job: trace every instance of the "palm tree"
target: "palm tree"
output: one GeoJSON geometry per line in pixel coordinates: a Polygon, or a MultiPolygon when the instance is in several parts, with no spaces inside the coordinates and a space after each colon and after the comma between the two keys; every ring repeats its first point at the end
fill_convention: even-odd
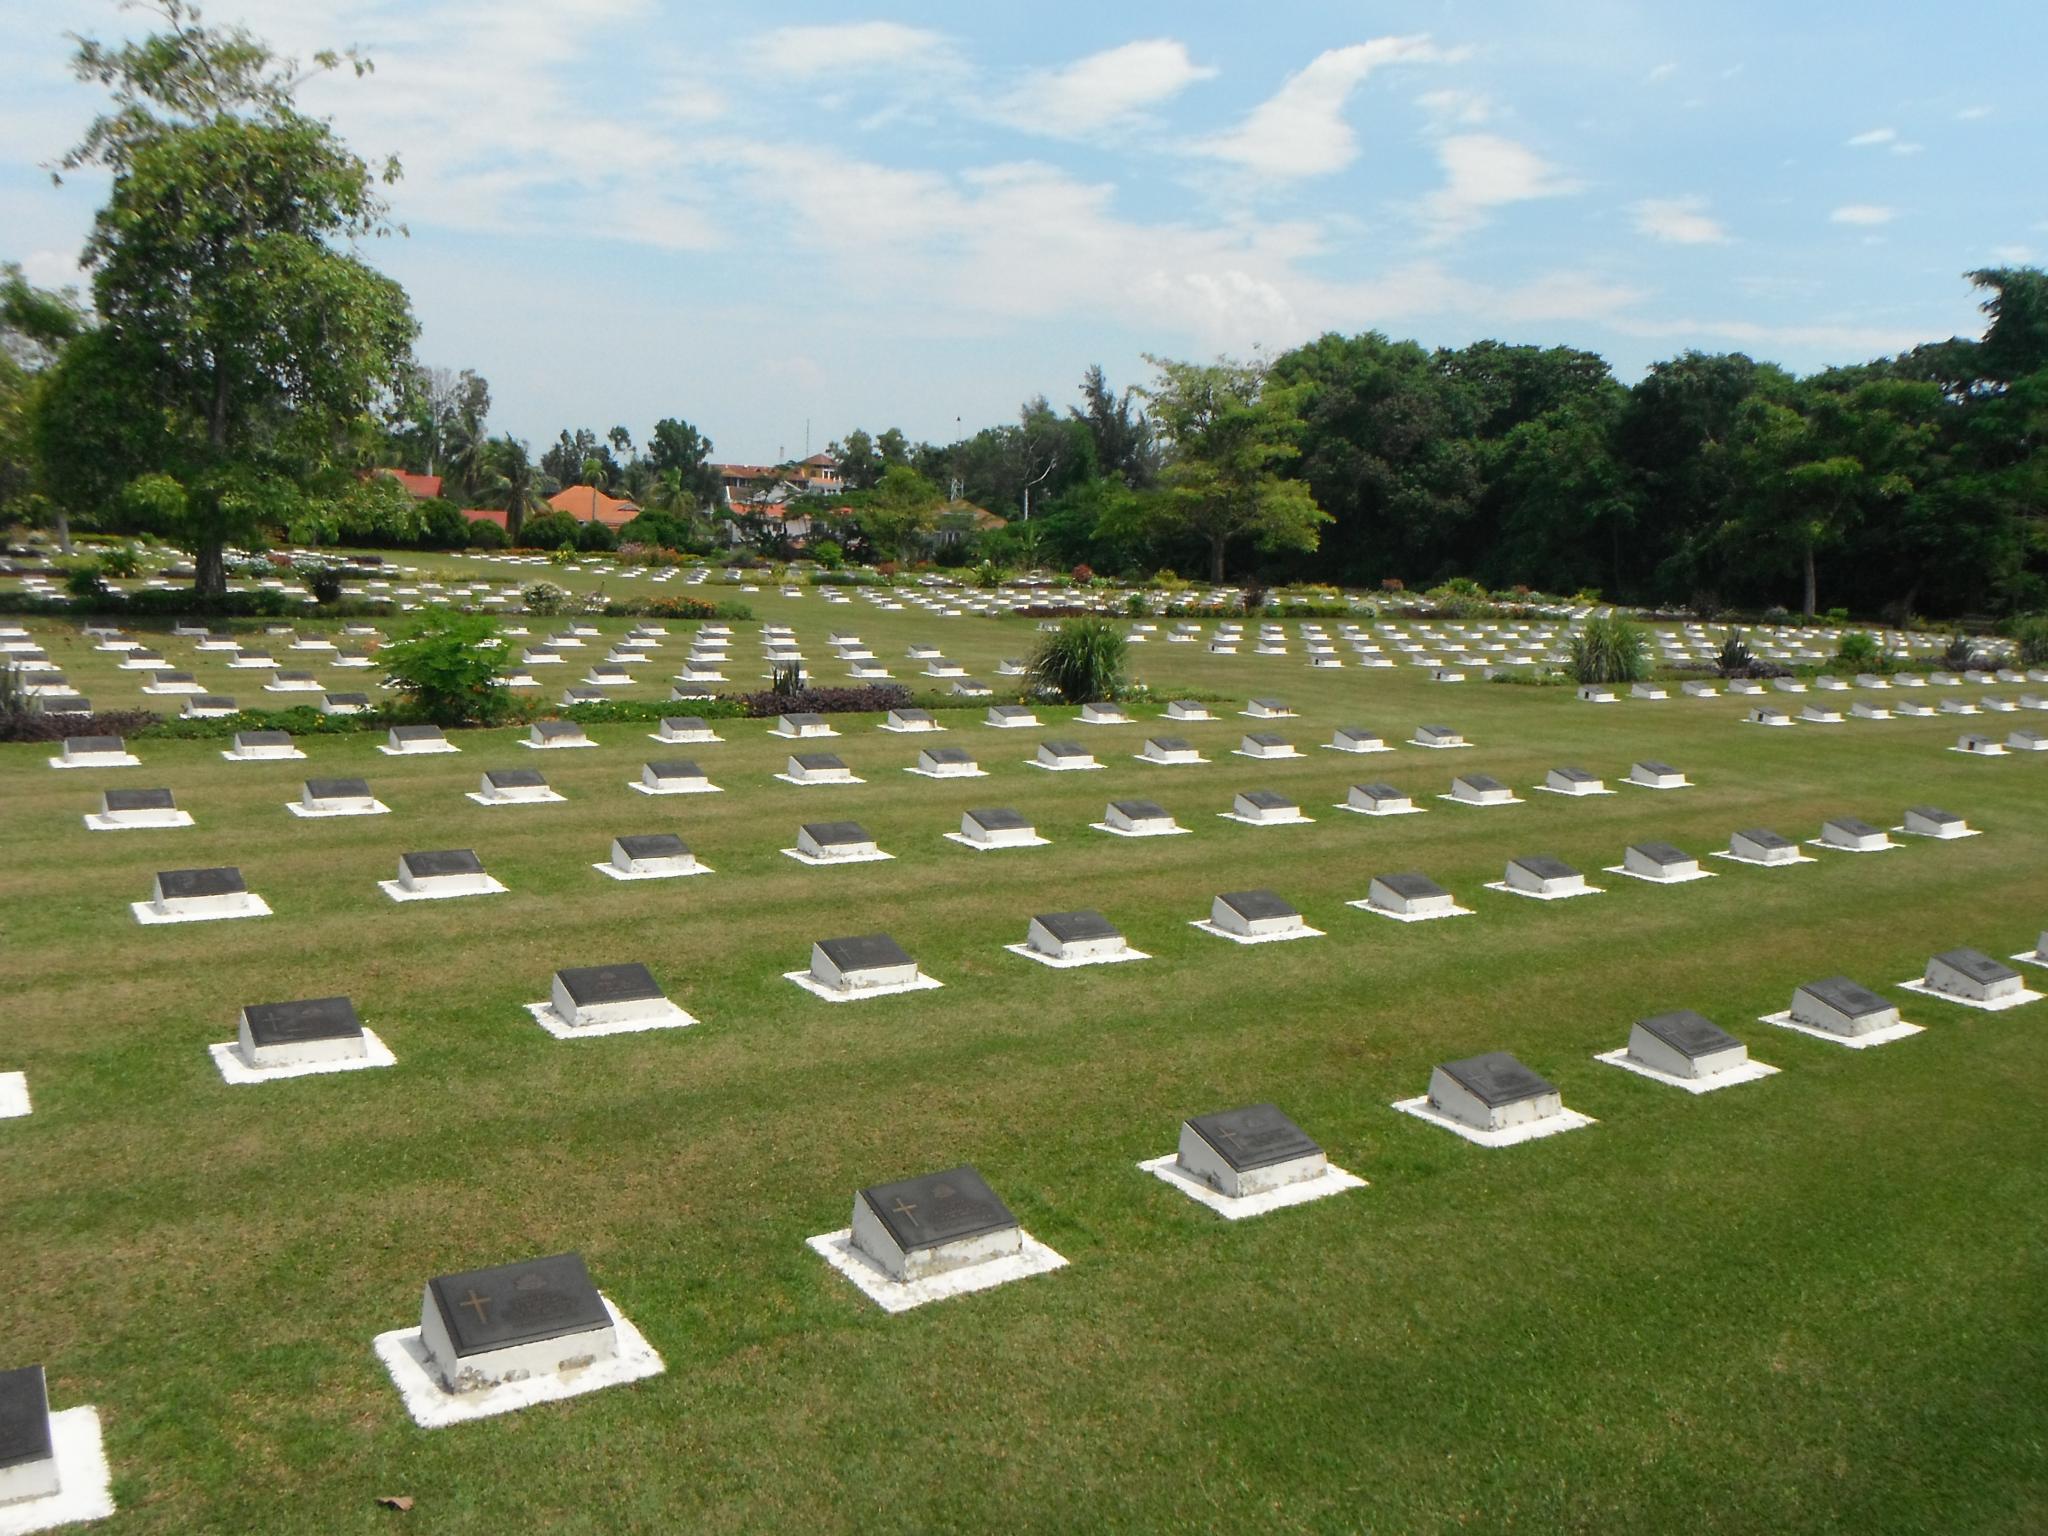
{"type": "Polygon", "coordinates": [[[528,513],[546,510],[548,505],[543,477],[532,463],[525,444],[508,435],[488,442],[486,481],[480,497],[489,504],[501,506],[507,511],[508,532],[515,542],[528,513]]]}

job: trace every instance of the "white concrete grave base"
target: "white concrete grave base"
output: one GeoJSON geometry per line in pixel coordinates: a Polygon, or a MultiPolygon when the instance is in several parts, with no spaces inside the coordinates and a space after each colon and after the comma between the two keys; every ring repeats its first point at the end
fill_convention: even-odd
{"type": "Polygon", "coordinates": [[[1525,804],[1522,799],[1511,794],[1506,799],[1490,801],[1472,801],[1447,792],[1434,797],[1441,801],[1473,808],[1496,808],[1502,806],[1525,804]]]}
{"type": "Polygon", "coordinates": [[[82,819],[88,829],[96,831],[143,830],[169,829],[193,826],[191,813],[181,810],[139,813],[129,812],[111,816],[105,813],[86,813],[82,819]],[[148,816],[146,820],[134,819],[139,815],[148,816]]]}
{"type": "Polygon", "coordinates": [[[1857,1036],[1844,1035],[1798,1021],[1787,1010],[1759,1017],[1759,1021],[1798,1032],[1813,1038],[1854,1049],[1863,1049],[1890,1043],[1923,1032],[1925,1027],[1905,1021],[1857,1036]]]}
{"type": "Polygon", "coordinates": [[[1716,877],[1715,872],[1697,869],[1690,873],[1675,875],[1653,875],[1632,870],[1624,866],[1604,866],[1602,871],[1656,884],[1682,884],[1716,877]]]}
{"type": "Polygon", "coordinates": [[[795,847],[779,850],[786,856],[806,865],[814,867],[828,867],[894,860],[895,856],[880,850],[869,852],[821,857],[795,847]]]}
{"type": "Polygon", "coordinates": [[[25,1071],[0,1072],[0,1118],[13,1118],[24,1117],[31,1113],[31,1104],[25,1071]]]}
{"type": "MultiPolygon", "coordinates": [[[[551,1000],[524,1005],[529,1014],[555,1039],[580,1039],[661,1029],[687,1027],[696,1023],[697,1019],[677,1005],[664,999],[658,1006],[662,1010],[643,1017],[578,1026],[569,1024],[556,1010],[551,1000]]],[[[650,1001],[649,1009],[658,1007],[650,1001]]]]}
{"type": "Polygon", "coordinates": [[[852,1246],[850,1228],[809,1238],[805,1244],[889,1314],[901,1313],[916,1307],[1065,1268],[1068,1261],[1027,1232],[1020,1232],[1021,1246],[1018,1252],[910,1281],[897,1281],[852,1246]]]}
{"type": "Polygon", "coordinates": [[[2020,991],[1990,1000],[1966,998],[1931,988],[1920,977],[1898,983],[1900,988],[1924,996],[1982,1011],[2001,1012],[2041,1000],[2046,994],[2022,987],[2020,991]]]}
{"type": "Polygon", "coordinates": [[[1475,744],[1468,742],[1442,743],[1436,742],[1427,742],[1411,738],[1407,744],[1421,748],[1432,750],[1457,750],[1474,748],[1475,744]]]}
{"type": "Polygon", "coordinates": [[[511,1412],[540,1403],[565,1399],[661,1374],[666,1368],[661,1356],[607,1298],[600,1295],[616,1334],[617,1354],[586,1367],[505,1382],[473,1392],[451,1393],[442,1388],[421,1342],[418,1325],[377,1335],[373,1349],[390,1375],[416,1425],[433,1429],[511,1412]]]}
{"type": "MultiPolygon", "coordinates": [[[[230,749],[221,751],[220,757],[229,762],[305,760],[307,754],[295,746],[284,750],[258,748],[247,752],[230,749]]],[[[379,746],[378,750],[389,752],[388,748],[379,746]]]]}
{"type": "Polygon", "coordinates": [[[535,742],[529,739],[520,739],[515,744],[526,749],[537,750],[566,750],[595,748],[601,745],[593,740],[535,742]]]}
{"type": "Polygon", "coordinates": [[[1754,867],[1765,868],[1777,868],[1803,864],[1812,864],[1820,862],[1810,856],[1796,854],[1791,858],[1774,861],[1754,859],[1738,855],[1726,850],[1713,850],[1708,856],[1754,867]]]}
{"type": "Polygon", "coordinates": [[[912,767],[903,770],[907,773],[933,780],[970,779],[989,776],[988,771],[976,768],[970,770],[952,769],[935,771],[912,767]]]}
{"type": "Polygon", "coordinates": [[[1106,822],[1089,824],[1091,829],[1126,838],[1141,838],[1183,835],[1188,834],[1191,829],[1177,826],[1172,828],[1159,830],[1125,829],[1106,822]]]}
{"type": "Polygon", "coordinates": [[[1369,755],[1394,752],[1395,748],[1391,745],[1357,748],[1338,747],[1332,743],[1321,743],[1319,749],[1337,751],[1349,755],[1369,755]]]}
{"type": "Polygon", "coordinates": [[[1751,1060],[1725,1071],[1698,1078],[1685,1078],[1659,1070],[1634,1059],[1625,1048],[1596,1054],[1594,1060],[1697,1095],[1775,1075],[1781,1069],[1751,1060]]]}
{"type": "Polygon", "coordinates": [[[1481,1146],[1499,1148],[1548,1137],[1599,1123],[1594,1118],[1566,1108],[1556,1114],[1498,1129],[1484,1130],[1473,1127],[1443,1114],[1431,1107],[1427,1095],[1393,1103],[1394,1109],[1450,1131],[1465,1139],[1481,1146]]]}
{"type": "MultiPolygon", "coordinates": [[[[392,756],[419,755],[440,755],[460,753],[461,749],[452,743],[443,741],[422,745],[395,748],[387,744],[378,744],[375,750],[383,755],[392,756]]],[[[304,753],[296,753],[298,757],[304,753]]]]}
{"type": "Polygon", "coordinates": [[[1983,828],[1970,828],[1960,832],[1944,833],[1916,832],[1902,825],[1898,825],[1887,830],[1892,833],[1938,841],[1955,841],[1982,835],[1983,828]]]}
{"type": "Polygon", "coordinates": [[[2033,950],[2016,954],[2009,957],[2012,961],[2040,967],[2048,968],[2048,959],[2033,950]]]}
{"type": "Polygon", "coordinates": [[[1003,842],[988,842],[978,841],[960,832],[955,831],[942,834],[946,839],[976,851],[996,851],[1008,849],[1048,846],[1052,840],[1035,834],[1029,838],[1003,842]]]}
{"type": "Polygon", "coordinates": [[[610,862],[599,862],[590,866],[599,872],[619,881],[635,881],[680,878],[713,873],[713,869],[700,863],[689,869],[670,871],[623,871],[610,862]]]}
{"type": "Polygon", "coordinates": [[[785,773],[776,773],[772,777],[780,781],[799,787],[827,787],[864,784],[866,780],[850,775],[844,779],[810,780],[799,779],[785,773]]]}
{"type": "Polygon", "coordinates": [[[389,814],[391,809],[379,800],[372,799],[369,807],[361,809],[321,809],[309,808],[301,801],[286,802],[285,807],[291,814],[304,819],[318,819],[389,814]]]}
{"type": "Polygon", "coordinates": [[[1945,749],[1950,752],[1977,757],[1999,755],[2007,755],[2008,749],[2003,743],[1994,743],[1986,747],[1974,750],[1967,749],[1957,746],[1952,746],[1945,749]]]}
{"type": "Polygon", "coordinates": [[[1805,839],[1807,845],[1833,852],[1856,854],[1865,854],[1897,850],[1905,845],[1888,841],[1878,848],[1852,848],[1828,842],[1820,838],[1805,839]]]}
{"type": "Polygon", "coordinates": [[[1259,753],[1246,752],[1240,749],[1233,749],[1228,754],[1259,761],[1271,761],[1303,758],[1305,754],[1295,747],[1282,751],[1271,751],[1259,753]]]}
{"type": "Polygon", "coordinates": [[[1568,798],[1590,798],[1617,794],[1618,791],[1604,787],[1590,790],[1565,790],[1546,785],[1535,785],[1530,788],[1535,792],[1540,792],[1568,798]]]}
{"type": "Polygon", "coordinates": [[[140,758],[131,753],[95,756],[90,760],[68,761],[60,756],[53,756],[46,760],[51,768],[62,770],[139,766],[140,758]]]}
{"type": "Polygon", "coordinates": [[[361,1031],[365,1050],[363,1056],[261,1068],[250,1066],[241,1055],[238,1040],[216,1043],[207,1048],[225,1083],[232,1085],[244,1085],[305,1076],[392,1066],[396,1064],[396,1056],[373,1031],[366,1027],[361,1031]]]}
{"type": "Polygon", "coordinates": [[[66,1525],[103,1519],[112,1515],[116,1508],[111,1491],[111,1471],[105,1455],[97,1409],[87,1406],[52,1412],[48,1419],[59,1485],[57,1493],[0,1506],[0,1536],[22,1536],[66,1525]]]}
{"type": "Polygon", "coordinates": [[[1037,768],[1046,771],[1060,772],[1073,771],[1091,771],[1103,769],[1106,765],[1096,762],[1069,764],[1048,764],[1034,759],[1024,760],[1024,766],[1037,768]]]}
{"type": "Polygon", "coordinates": [[[1412,805],[1397,809],[1375,810],[1343,803],[1337,803],[1332,808],[1371,817],[1401,816],[1426,813],[1426,807],[1412,805]]]}
{"type": "Polygon", "coordinates": [[[251,894],[247,898],[248,905],[244,909],[232,912],[182,913],[163,914],[157,911],[150,901],[131,902],[130,909],[139,925],[164,925],[264,917],[272,916],[272,910],[262,897],[251,894]]]}
{"type": "Polygon", "coordinates": [[[1368,1182],[1330,1163],[1320,1175],[1255,1194],[1238,1197],[1226,1195],[1180,1169],[1176,1153],[1139,1162],[1138,1167],[1228,1220],[1238,1220],[1315,1201],[1353,1189],[1368,1187],[1368,1182]]]}
{"type": "Polygon", "coordinates": [[[380,880],[377,887],[395,903],[457,899],[483,895],[508,893],[508,888],[494,877],[486,875],[462,878],[482,881],[480,885],[456,889],[408,889],[398,879],[380,880]]]}
{"type": "Polygon", "coordinates": [[[1238,934],[1219,926],[1207,919],[1191,921],[1189,925],[1201,931],[1245,945],[1254,945],[1326,936],[1324,931],[1306,925],[1274,932],[1247,934],[1238,934]]]}
{"type": "Polygon", "coordinates": [[[816,980],[808,970],[784,973],[784,978],[825,1001],[839,1003],[941,988],[944,983],[921,972],[910,982],[842,990],[831,988],[816,980]]]}
{"type": "Polygon", "coordinates": [[[1152,958],[1150,954],[1129,948],[1113,953],[1089,956],[1065,957],[1049,955],[1027,943],[1018,943],[1004,946],[1007,951],[1054,969],[1063,969],[1146,960],[1152,958]]]}
{"type": "Polygon", "coordinates": [[[1359,899],[1346,902],[1348,906],[1395,921],[1407,923],[1427,921],[1475,914],[1473,910],[1454,904],[1447,910],[1417,913],[1398,913],[1374,904],[1368,899],[1359,899]]]}
{"type": "Polygon", "coordinates": [[[1504,882],[1486,882],[1485,889],[1541,901],[1559,901],[1606,893],[1603,888],[1584,886],[1577,890],[1561,892],[1543,892],[1524,889],[1504,882]]]}
{"type": "Polygon", "coordinates": [[[1235,812],[1217,813],[1220,819],[1227,819],[1245,825],[1259,827],[1304,824],[1312,824],[1315,819],[1297,811],[1294,815],[1281,817],[1246,817],[1235,812]]]}
{"type": "Polygon", "coordinates": [[[680,787],[675,788],[651,786],[639,780],[627,781],[626,787],[634,791],[650,796],[691,795],[723,793],[722,787],[706,783],[700,786],[680,787]]]}

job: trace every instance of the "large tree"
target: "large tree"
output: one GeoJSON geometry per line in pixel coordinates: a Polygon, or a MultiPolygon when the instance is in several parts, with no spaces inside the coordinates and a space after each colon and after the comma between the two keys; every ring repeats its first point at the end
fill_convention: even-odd
{"type": "MultiPolygon", "coordinates": [[[[208,28],[188,0],[158,0],[164,30],[118,47],[81,39],[73,62],[80,78],[107,87],[113,102],[61,162],[61,169],[104,168],[113,183],[83,254],[100,323],[96,352],[68,398],[78,415],[49,423],[58,440],[75,429],[102,450],[125,451],[102,472],[129,482],[149,476],[147,492],[122,498],[128,515],[191,545],[200,593],[225,591],[224,548],[283,522],[308,489],[353,473],[354,445],[375,404],[397,392],[416,331],[404,291],[360,258],[357,242],[390,229],[371,169],[323,122],[298,111],[294,92],[306,76],[241,27],[208,28]]],[[[314,71],[369,67],[359,56],[321,53],[314,71]]],[[[381,169],[387,183],[399,174],[392,161],[381,169]]]]}
{"type": "Polygon", "coordinates": [[[46,496],[40,487],[33,424],[39,379],[86,330],[89,322],[73,293],[44,290],[29,282],[18,265],[0,263],[0,517],[39,521],[46,515],[52,519],[62,553],[71,553],[67,507],[62,499],[46,496]]]}
{"type": "Polygon", "coordinates": [[[1265,364],[1225,362],[1203,365],[1147,357],[1160,376],[1144,393],[1169,453],[1162,477],[1167,495],[1149,500],[1168,532],[1186,531],[1206,546],[1211,581],[1223,581],[1228,547],[1234,539],[1251,538],[1262,550],[1314,550],[1322,526],[1330,521],[1303,480],[1283,478],[1282,470],[1298,457],[1304,422],[1299,411],[1306,390],[1270,380],[1265,364]]]}

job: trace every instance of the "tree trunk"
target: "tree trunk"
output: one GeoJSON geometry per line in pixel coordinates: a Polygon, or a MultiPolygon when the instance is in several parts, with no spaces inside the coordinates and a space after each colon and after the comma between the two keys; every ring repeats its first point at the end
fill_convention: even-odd
{"type": "Polygon", "coordinates": [[[60,505],[54,512],[54,529],[60,554],[67,557],[74,554],[68,516],[68,512],[60,505]]]}
{"type": "Polygon", "coordinates": [[[1813,548],[1810,544],[1804,551],[1804,582],[1803,613],[1809,618],[1815,616],[1817,604],[1815,555],[1813,548]]]}
{"type": "Polygon", "coordinates": [[[200,539],[194,555],[195,573],[194,592],[201,596],[225,596],[226,582],[223,542],[216,538],[200,539]]]}
{"type": "Polygon", "coordinates": [[[1210,545],[1210,578],[1212,585],[1220,585],[1224,582],[1225,568],[1225,550],[1226,540],[1222,535],[1211,536],[1210,545]]]}

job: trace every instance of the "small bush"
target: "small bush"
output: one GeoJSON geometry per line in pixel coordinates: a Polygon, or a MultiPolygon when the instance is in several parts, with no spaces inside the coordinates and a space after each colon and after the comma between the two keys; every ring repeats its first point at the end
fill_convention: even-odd
{"type": "Polygon", "coordinates": [[[845,558],[843,547],[835,540],[825,539],[819,541],[812,546],[811,553],[818,565],[829,571],[837,571],[843,566],[845,558]]]}
{"type": "Polygon", "coordinates": [[[572,594],[566,589],[552,582],[537,581],[524,588],[521,595],[522,606],[530,613],[542,616],[551,616],[561,614],[570,601],[572,594]]]}
{"type": "Polygon", "coordinates": [[[84,600],[92,600],[110,596],[101,568],[96,563],[71,570],[65,577],[66,590],[72,597],[84,600]]]}
{"type": "Polygon", "coordinates": [[[503,658],[503,639],[492,615],[435,609],[402,636],[381,648],[378,655],[390,679],[421,713],[438,725],[492,724],[506,717],[513,699],[496,675],[503,658]]]}
{"type": "Polygon", "coordinates": [[[1726,633],[1716,661],[1717,668],[1725,678],[1745,674],[1753,663],[1755,657],[1746,643],[1743,631],[1731,628],[1726,633]]]}
{"type": "Polygon", "coordinates": [[[1876,639],[1865,631],[1851,631],[1842,637],[1834,660],[1844,666],[1852,666],[1865,671],[1879,671],[1884,669],[1886,658],[1876,639]]]}
{"type": "Polygon", "coordinates": [[[575,537],[576,549],[585,552],[610,552],[617,548],[618,538],[611,528],[602,522],[594,520],[580,524],[575,537]]]}
{"type": "Polygon", "coordinates": [[[340,600],[344,592],[342,572],[332,566],[316,565],[308,568],[304,573],[305,584],[319,604],[328,605],[340,600]]]}
{"type": "Polygon", "coordinates": [[[2048,615],[2032,615],[2016,619],[2010,626],[2010,636],[2015,643],[2019,662],[2024,666],[2033,667],[2048,665],[2048,615]]]}
{"type": "Polygon", "coordinates": [[[1955,633],[1944,648],[1942,659],[1944,666],[1957,670],[1971,669],[1975,664],[1977,659],[1974,643],[1968,637],[1960,633],[1955,633]]]}
{"type": "Polygon", "coordinates": [[[117,545],[107,549],[100,557],[99,568],[105,575],[119,579],[127,579],[139,575],[142,570],[142,559],[139,551],[131,545],[117,545]]]}
{"type": "MultiPolygon", "coordinates": [[[[881,712],[905,706],[913,697],[909,689],[899,684],[878,684],[862,687],[808,688],[792,693],[779,693],[772,689],[725,697],[735,699],[745,715],[752,717],[765,717],[790,712],[832,713],[853,712],[881,712]]],[[[672,714],[677,706],[669,706],[672,714]]]]}
{"type": "Polygon", "coordinates": [[[1572,634],[1569,645],[1569,669],[1577,682],[1598,684],[1631,683],[1646,679],[1650,670],[1649,643],[1640,627],[1618,614],[1591,615],[1580,629],[1572,634]]]}
{"type": "Polygon", "coordinates": [[[466,541],[469,548],[484,550],[503,550],[509,546],[510,540],[506,530],[493,521],[485,520],[473,520],[466,531],[466,541]]]}
{"type": "Polygon", "coordinates": [[[1097,618],[1077,618],[1064,621],[1057,630],[1041,636],[1026,668],[1033,684],[1071,703],[1097,702],[1113,697],[1122,684],[1128,642],[1109,621],[1097,618]]]}

